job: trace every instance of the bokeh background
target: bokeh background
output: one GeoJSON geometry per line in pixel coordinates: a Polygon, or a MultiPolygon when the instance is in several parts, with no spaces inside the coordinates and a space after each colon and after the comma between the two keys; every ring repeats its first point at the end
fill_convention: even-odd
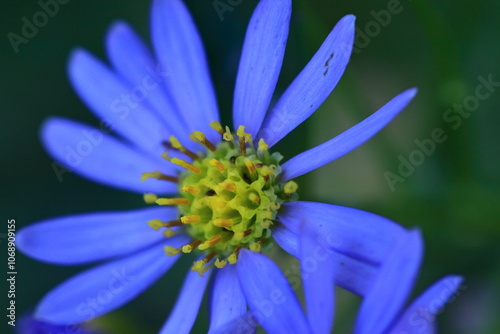
{"type": "MultiPolygon", "coordinates": [[[[354,13],[357,17],[356,50],[339,85],[319,110],[277,147],[287,158],[332,137],[365,118],[405,88],[419,87],[419,94],[409,107],[375,138],[348,155],[300,179],[300,198],[344,205],[384,215],[407,227],[417,227],[422,230],[426,246],[425,257],[415,293],[447,273],[463,274],[467,280],[457,299],[448,305],[439,319],[440,333],[487,334],[500,333],[500,166],[500,119],[499,115],[500,87],[493,87],[488,98],[473,100],[482,78],[500,82],[500,2],[493,0],[472,1],[386,0],[342,1],[294,0],[294,9],[285,59],[277,91],[282,92],[304,66],[334,25],[344,14],[354,13]],[[402,159],[418,155],[416,141],[424,141],[437,128],[442,128],[447,138],[444,143],[437,143],[434,151],[392,188],[387,181],[387,172],[397,174],[402,159]],[[381,24],[374,15],[392,4],[398,3],[400,11],[381,24]],[[449,110],[465,103],[472,110],[467,118],[449,110]],[[455,117],[453,122],[445,120],[446,115],[455,117]]],[[[49,217],[94,211],[138,208],[143,206],[142,196],[108,188],[68,173],[60,183],[38,138],[39,127],[48,116],[58,115],[93,124],[98,122],[78,99],[67,80],[66,64],[70,50],[81,45],[104,59],[103,39],[107,28],[117,19],[128,20],[149,42],[149,1],[113,0],[70,0],[31,38],[15,52],[7,37],[9,31],[20,35],[24,17],[30,18],[41,9],[36,0],[3,0],[0,5],[0,105],[1,111],[0,172],[2,276],[7,272],[5,230],[8,218],[15,218],[18,228],[49,217]]],[[[256,1],[243,0],[220,18],[211,0],[187,0],[204,41],[221,110],[226,121],[230,120],[233,87],[246,26],[256,1]]],[[[141,296],[121,309],[95,321],[92,325],[111,333],[153,333],[160,327],[172,308],[189,260],[178,263],[167,275],[141,296]]],[[[50,288],[79,271],[83,267],[59,267],[36,262],[19,253],[17,257],[17,315],[33,307],[50,288]]],[[[346,333],[351,329],[359,299],[339,291],[335,333],[346,333]]],[[[208,313],[203,306],[193,332],[206,332],[208,313]]],[[[6,284],[1,283],[2,309],[6,303],[6,284]]],[[[2,328],[7,328],[3,314],[2,328]]]]}

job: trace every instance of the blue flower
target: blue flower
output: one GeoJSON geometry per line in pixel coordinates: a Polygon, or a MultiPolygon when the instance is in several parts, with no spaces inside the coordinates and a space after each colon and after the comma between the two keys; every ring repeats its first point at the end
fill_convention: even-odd
{"type": "MultiPolygon", "coordinates": [[[[50,219],[26,228],[18,234],[18,248],[33,258],[50,263],[68,265],[104,262],[66,281],[47,294],[40,303],[35,313],[38,318],[58,324],[79,323],[114,310],[135,297],[168,271],[178,258],[175,254],[202,250],[185,281],[174,308],[161,333],[188,333],[195,319],[209,278],[215,272],[214,284],[211,290],[211,329],[215,330],[246,312],[247,304],[251,304],[246,283],[248,278],[233,264],[248,261],[248,249],[258,252],[275,241],[292,254],[300,232],[296,227],[306,218],[312,225],[329,232],[329,246],[336,252],[335,283],[362,295],[390,255],[391,246],[409,232],[381,217],[350,208],[297,201],[297,184],[292,180],[340,157],[364,143],[391,121],[414,97],[416,90],[411,88],[398,95],[365,120],[323,144],[302,153],[281,164],[281,154],[268,152],[270,148],[311,115],[325,100],[339,81],[350,58],[354,36],[354,16],[348,14],[338,22],[314,56],[271,108],[271,101],[282,64],[291,12],[291,0],[261,0],[248,26],[235,87],[233,114],[235,133],[220,124],[216,101],[201,41],[188,11],[180,0],[154,0],[151,13],[154,56],[127,23],[118,22],[112,26],[107,36],[106,44],[110,67],[83,50],[74,50],[69,63],[69,75],[76,92],[101,121],[99,129],[66,119],[52,117],[42,128],[42,140],[50,155],[66,168],[91,180],[117,188],[142,193],[147,203],[158,203],[160,207],[122,212],[105,212],[50,219]]],[[[272,278],[264,269],[248,275],[272,278]]]]}
{"type": "MultiPolygon", "coordinates": [[[[251,333],[258,322],[270,334],[290,333],[305,334],[326,334],[331,333],[334,320],[334,292],[332,282],[338,279],[338,275],[345,276],[345,268],[341,268],[343,260],[328,244],[325,232],[317,228],[310,228],[305,220],[301,227],[301,235],[296,240],[296,247],[292,251],[300,260],[301,281],[296,279],[289,280],[273,262],[264,255],[246,250],[242,251],[237,269],[240,277],[249,277],[240,281],[251,311],[239,317],[216,330],[213,334],[231,333],[236,334],[251,333]],[[299,301],[293,291],[300,288],[300,281],[304,290],[306,312],[302,311],[299,301]],[[256,271],[260,275],[252,275],[256,271]]],[[[441,279],[430,287],[403,311],[403,306],[411,291],[419,268],[423,250],[421,236],[418,229],[407,233],[391,246],[390,254],[361,294],[363,298],[353,333],[362,334],[399,334],[436,333],[435,316],[450,302],[457,296],[462,280],[460,276],[451,275],[441,279]]],[[[364,271],[358,271],[357,275],[362,275],[364,271]]],[[[352,276],[353,279],[363,279],[352,276]]]]}
{"type": "Polygon", "coordinates": [[[93,330],[88,327],[90,326],[82,325],[57,325],[38,320],[34,318],[32,314],[24,314],[20,319],[18,324],[15,328],[17,334],[51,334],[68,333],[91,334],[99,334],[100,331],[93,330]]]}

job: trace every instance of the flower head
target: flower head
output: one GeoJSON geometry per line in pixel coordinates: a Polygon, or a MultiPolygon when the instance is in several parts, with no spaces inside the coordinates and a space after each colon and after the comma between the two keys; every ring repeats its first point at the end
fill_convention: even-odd
{"type": "MultiPolygon", "coordinates": [[[[161,332],[189,333],[202,299],[205,287],[212,272],[216,274],[213,290],[211,328],[215,329],[245,312],[249,297],[241,289],[247,279],[235,269],[247,254],[263,251],[274,239],[289,252],[298,233],[296,221],[317,216],[319,222],[329,220],[323,227],[340,229],[331,246],[351,262],[377,266],[384,262],[388,248],[403,230],[377,216],[347,208],[297,201],[298,184],[292,180],[349,152],[368,140],[394,118],[412,99],[417,90],[410,89],[397,96],[365,120],[329,141],[285,161],[272,147],[314,112],[324,101],[339,81],[350,58],[354,36],[354,16],[348,14],[338,22],[314,56],[271,108],[270,104],[282,64],[291,12],[291,0],[263,0],[259,2],[248,26],[236,82],[233,111],[234,128],[220,124],[215,97],[201,41],[187,9],[180,0],[154,0],[151,13],[154,56],[126,23],[113,24],[108,34],[106,46],[111,66],[107,66],[82,49],[74,51],[69,62],[69,75],[75,90],[101,121],[100,129],[59,118],[50,119],[43,126],[42,139],[49,153],[66,168],[97,182],[143,194],[146,203],[159,206],[140,210],[89,214],[52,219],[26,228],[19,235],[19,249],[36,259],[57,264],[77,264],[108,260],[63,283],[45,296],[35,312],[38,317],[58,324],[82,322],[117,308],[135,297],[165,273],[182,253],[196,253],[198,257],[188,274],[176,305],[161,332]],[[370,232],[357,227],[367,222],[374,223],[370,232]],[[365,240],[367,233],[375,238],[365,240]],[[112,130],[119,138],[109,135],[112,130]]],[[[359,280],[346,280],[343,285],[352,290],[362,289],[359,280]]],[[[258,270],[251,275],[266,277],[266,272],[258,270]]]]}

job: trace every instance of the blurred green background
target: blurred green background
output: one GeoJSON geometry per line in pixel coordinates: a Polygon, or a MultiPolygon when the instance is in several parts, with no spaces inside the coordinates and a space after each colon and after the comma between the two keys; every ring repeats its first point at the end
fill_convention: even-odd
{"type": "MultiPolygon", "coordinates": [[[[492,0],[400,1],[400,12],[391,15],[389,24],[378,23],[374,15],[395,2],[385,0],[355,1],[294,0],[294,9],[284,64],[277,90],[281,93],[309,60],[333,26],[344,14],[354,13],[357,17],[356,50],[339,85],[319,110],[277,147],[287,158],[332,137],[365,118],[405,88],[419,87],[419,95],[402,114],[372,140],[348,155],[300,179],[300,198],[350,206],[386,216],[408,227],[420,227],[425,238],[426,253],[416,293],[445,274],[456,273],[466,276],[464,290],[439,318],[440,333],[487,334],[500,333],[500,189],[499,118],[500,87],[495,87],[488,98],[473,100],[481,78],[500,82],[500,2],[492,0]],[[443,129],[447,139],[436,147],[414,171],[391,189],[386,179],[387,171],[397,174],[401,159],[418,158],[416,141],[424,141],[437,128],[443,129]],[[442,117],[460,114],[447,112],[460,104],[478,102],[467,117],[447,123],[442,117]]],[[[39,142],[38,133],[42,121],[53,114],[96,124],[96,120],[75,95],[66,77],[66,63],[72,47],[82,46],[104,59],[103,39],[107,28],[116,18],[128,21],[148,40],[150,2],[122,0],[72,0],[61,6],[59,12],[15,53],[7,37],[8,32],[20,34],[23,16],[30,18],[41,9],[35,0],[3,0],[0,5],[0,41],[1,167],[0,191],[3,234],[8,218],[16,218],[18,228],[49,217],[93,211],[138,208],[143,206],[141,196],[108,188],[67,173],[60,183],[52,170],[50,159],[39,142]]],[[[205,43],[221,111],[229,122],[235,76],[246,26],[256,1],[244,0],[220,19],[211,1],[186,0],[205,43]]],[[[160,328],[172,307],[189,261],[185,259],[144,294],[118,311],[96,321],[96,326],[103,326],[113,333],[153,333],[160,328]]],[[[43,264],[17,254],[17,305],[19,314],[31,307],[54,285],[80,271],[82,267],[60,267],[43,264]]],[[[359,300],[340,292],[335,333],[345,333],[352,323],[359,300]]],[[[208,311],[203,307],[193,333],[206,332],[208,311]]],[[[5,233],[0,237],[2,263],[6,263],[5,233]]],[[[2,306],[6,292],[2,282],[2,306]]]]}

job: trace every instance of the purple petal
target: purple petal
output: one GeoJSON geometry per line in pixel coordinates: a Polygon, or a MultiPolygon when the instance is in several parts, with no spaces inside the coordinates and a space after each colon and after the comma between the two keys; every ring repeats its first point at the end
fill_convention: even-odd
{"type": "Polygon", "coordinates": [[[332,253],[313,230],[309,226],[304,223],[301,229],[301,258],[300,256],[302,279],[307,311],[307,317],[312,330],[315,334],[331,333],[334,317],[334,272],[335,266],[334,257],[332,253]]]}
{"type": "Polygon", "coordinates": [[[239,255],[239,259],[237,265],[237,270],[240,283],[250,309],[263,328],[270,334],[290,333],[305,334],[311,332],[299,303],[286,278],[272,260],[261,254],[244,249],[242,249],[239,255]]]}
{"type": "Polygon", "coordinates": [[[259,325],[257,321],[250,311],[216,328],[209,331],[208,334],[255,334],[258,326],[259,325]]]}
{"type": "Polygon", "coordinates": [[[129,85],[89,53],[83,50],[75,50],[72,54],[68,66],[69,76],[75,90],[81,98],[107,128],[107,130],[115,131],[135,145],[154,155],[160,155],[164,149],[161,144],[163,140],[168,139],[169,134],[166,130],[160,118],[153,112],[151,107],[146,108],[143,103],[145,91],[129,85]]]}
{"type": "Polygon", "coordinates": [[[409,89],[398,95],[373,114],[361,122],[347,130],[341,134],[326,142],[302,153],[285,162],[282,167],[283,169],[282,180],[284,181],[292,179],[307,173],[324,165],[350,152],[368,140],[384,127],[400,112],[404,109],[413,98],[418,90],[414,89],[409,89]]]}
{"type": "Polygon", "coordinates": [[[148,226],[147,221],[154,219],[171,220],[177,218],[178,212],[176,208],[165,208],[158,207],[133,211],[94,213],[49,219],[32,225],[22,229],[17,236],[17,246],[22,252],[31,257],[41,261],[59,264],[78,264],[101,260],[115,256],[119,256],[138,251],[164,239],[165,237],[148,226]]]}
{"type": "Polygon", "coordinates": [[[265,139],[270,146],[275,144],[306,119],[320,106],[333,90],[343,74],[350,57],[354,41],[355,17],[351,15],[347,15],[340,20],[327,37],[320,48],[302,71],[284,93],[264,120],[259,136],[265,139]]]}
{"type": "MultiPolygon", "coordinates": [[[[377,273],[378,268],[370,264],[347,256],[334,251],[332,254],[334,269],[335,277],[334,275],[335,284],[357,295],[364,296],[372,285],[372,282],[377,273]]],[[[273,231],[273,237],[280,247],[293,256],[299,258],[299,236],[284,226],[277,226],[273,231]]]]}
{"type": "Polygon", "coordinates": [[[461,276],[447,276],[434,284],[429,288],[409,306],[405,312],[399,317],[395,325],[391,327],[390,334],[408,333],[409,334],[433,333],[435,328],[434,323],[436,315],[440,313],[447,303],[451,303],[461,293],[457,292],[463,280],[461,276]]]}
{"type": "MultiPolygon", "coordinates": [[[[160,277],[174,264],[178,257],[169,257],[164,254],[164,244],[160,244],[130,256],[90,269],[66,281],[48,293],[42,300],[36,310],[35,315],[38,319],[58,324],[73,324],[88,321],[111,311],[121,306],[137,296],[152,284],[160,277]]],[[[169,240],[169,246],[178,247],[187,242],[188,238],[184,235],[180,235],[169,240]]]]}
{"type": "Polygon", "coordinates": [[[361,334],[384,333],[399,311],[410,294],[420,266],[423,250],[421,235],[418,230],[414,230],[407,233],[406,236],[400,238],[390,254],[385,261],[373,282],[361,305],[355,328],[355,334],[361,334]]]}
{"type": "Polygon", "coordinates": [[[152,56],[147,47],[133,29],[126,22],[116,22],[109,30],[106,41],[107,53],[110,60],[113,66],[116,70],[128,83],[133,88],[132,91],[144,93],[140,102],[146,106],[150,106],[163,121],[164,128],[168,129],[168,133],[176,136],[186,145],[191,142],[188,138],[188,134],[185,130],[186,126],[182,117],[176,110],[165,88],[164,82],[168,72],[164,71],[152,56]]]}
{"type": "Polygon", "coordinates": [[[291,11],[291,0],[261,0],[257,6],[248,26],[239,67],[234,96],[233,114],[235,129],[240,125],[245,125],[247,131],[255,137],[259,130],[271,100],[279,75],[283,59],[288,34],[291,11]]]}
{"type": "Polygon", "coordinates": [[[216,275],[211,293],[210,304],[210,331],[220,327],[230,321],[240,317],[247,312],[246,301],[240,286],[237,275],[235,266],[230,265],[216,271],[216,275]]]}
{"type": "Polygon", "coordinates": [[[197,316],[204,293],[205,289],[210,277],[211,271],[207,272],[202,278],[196,271],[189,271],[184,282],[183,286],[175,306],[168,319],[161,329],[160,334],[168,334],[172,333],[179,334],[190,333],[192,327],[197,316]]]}
{"type": "Polygon", "coordinates": [[[326,240],[328,246],[338,252],[376,265],[382,263],[388,255],[396,240],[405,233],[404,229],[395,223],[383,217],[367,212],[351,208],[321,203],[297,201],[284,204],[279,214],[280,221],[295,233],[299,234],[302,222],[313,229],[326,240]]]}
{"type": "MultiPolygon", "coordinates": [[[[41,139],[50,155],[71,172],[74,171],[78,174],[94,181],[118,188],[138,192],[171,193],[176,192],[176,185],[170,182],[160,181],[155,179],[141,180],[142,173],[159,170],[171,176],[174,171],[168,162],[152,158],[126,145],[95,128],[72,121],[60,118],[51,118],[45,122],[41,130],[41,139]]],[[[52,166],[57,176],[61,181],[65,171],[53,163],[52,166]]]]}
{"type": "Polygon", "coordinates": [[[165,78],[166,85],[178,109],[183,116],[191,131],[199,130],[205,133],[211,141],[220,141],[220,135],[210,128],[209,123],[219,118],[216,100],[210,77],[204,49],[200,37],[192,19],[185,5],[179,0],[154,0],[151,12],[152,28],[152,38],[157,57],[163,69],[169,73],[165,78]]]}

